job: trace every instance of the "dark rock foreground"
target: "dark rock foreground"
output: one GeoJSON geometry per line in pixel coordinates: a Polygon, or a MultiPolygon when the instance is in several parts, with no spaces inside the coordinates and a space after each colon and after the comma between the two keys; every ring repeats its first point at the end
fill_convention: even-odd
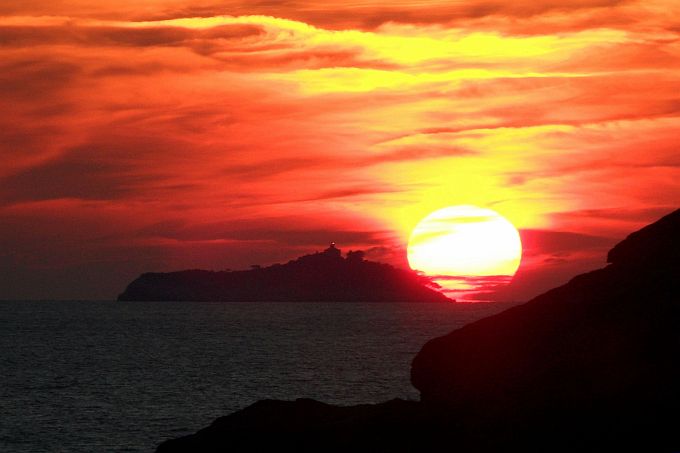
{"type": "Polygon", "coordinates": [[[430,280],[411,271],[402,270],[386,264],[363,260],[363,252],[349,252],[345,259],[333,244],[323,252],[304,256],[287,263],[241,271],[221,271],[191,270],[167,273],[146,273],[135,279],[117,299],[123,301],[214,301],[237,302],[267,301],[314,302],[449,302],[452,301],[434,288],[430,280]]]}
{"type": "Polygon", "coordinates": [[[193,435],[165,442],[158,448],[156,452],[257,452],[280,451],[310,452],[395,451],[419,451],[416,437],[399,436],[400,432],[424,431],[428,425],[424,422],[426,414],[421,411],[421,405],[417,402],[397,399],[375,405],[335,406],[307,399],[291,401],[263,400],[235,413],[219,418],[211,425],[193,435]]]}
{"type": "Polygon", "coordinates": [[[309,400],[260,402],[219,420],[194,435],[162,443],[157,452],[345,451],[350,452],[527,451],[546,452],[599,451],[680,452],[680,209],[628,237],[609,252],[607,267],[575,277],[567,284],[499,314],[474,322],[445,336],[427,342],[412,363],[412,383],[421,391],[421,402],[395,400],[380,404],[345,407],[331,406],[309,400]]]}

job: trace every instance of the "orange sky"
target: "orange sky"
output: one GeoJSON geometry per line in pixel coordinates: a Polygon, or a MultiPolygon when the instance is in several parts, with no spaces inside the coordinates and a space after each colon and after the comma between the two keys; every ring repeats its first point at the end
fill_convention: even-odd
{"type": "Polygon", "coordinates": [[[231,269],[283,261],[321,249],[334,240],[342,249],[366,248],[368,258],[404,265],[404,245],[413,226],[430,211],[450,205],[473,204],[497,210],[521,229],[526,254],[516,281],[498,298],[525,299],[584,270],[603,265],[606,249],[631,231],[676,208],[680,199],[680,8],[674,0],[470,1],[255,1],[185,0],[151,1],[28,0],[0,5],[0,298],[112,298],[141,271],[194,268],[231,269]]]}

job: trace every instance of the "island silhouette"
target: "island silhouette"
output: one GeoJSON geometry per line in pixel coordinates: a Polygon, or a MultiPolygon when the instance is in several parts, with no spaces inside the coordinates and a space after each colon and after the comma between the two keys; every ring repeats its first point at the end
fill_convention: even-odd
{"type": "Polygon", "coordinates": [[[382,403],[351,406],[334,406],[307,399],[291,401],[265,400],[219,419],[197,433],[161,443],[157,453],[294,451],[301,452],[491,452],[508,451],[555,452],[594,451],[680,452],[680,234],[680,209],[626,238],[609,252],[607,267],[574,277],[569,283],[549,291],[524,304],[470,324],[425,344],[411,364],[412,384],[420,391],[421,401],[394,400],[382,403]]]}
{"type": "Polygon", "coordinates": [[[364,251],[349,251],[344,258],[341,251],[332,243],[324,251],[303,256],[284,264],[277,264],[265,267],[253,266],[251,270],[235,271],[224,271],[190,270],[166,273],[145,273],[129,284],[123,293],[118,296],[118,301],[204,301],[249,302],[259,301],[276,302],[450,302],[454,301],[437,290],[437,285],[427,277],[412,271],[399,269],[387,264],[364,260],[364,251]]]}

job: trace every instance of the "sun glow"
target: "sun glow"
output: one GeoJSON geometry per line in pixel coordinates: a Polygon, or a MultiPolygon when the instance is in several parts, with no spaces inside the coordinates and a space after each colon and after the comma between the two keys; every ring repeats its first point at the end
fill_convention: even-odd
{"type": "Polygon", "coordinates": [[[513,276],[517,270],[521,261],[522,247],[517,229],[507,220],[493,210],[465,205],[444,208],[431,213],[414,228],[408,243],[408,260],[412,269],[421,271],[430,276],[461,277],[500,276],[513,276]]]}

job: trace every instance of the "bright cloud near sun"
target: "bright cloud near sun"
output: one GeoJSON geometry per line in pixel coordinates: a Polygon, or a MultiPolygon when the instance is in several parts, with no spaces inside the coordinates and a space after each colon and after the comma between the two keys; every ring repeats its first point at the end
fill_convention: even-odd
{"type": "Polygon", "coordinates": [[[271,2],[156,0],[146,2],[69,0],[56,2],[36,1],[0,4],[0,220],[0,286],[6,297],[44,297],[39,288],[58,288],[52,297],[110,297],[139,272],[200,267],[222,269],[284,261],[335,241],[345,249],[367,249],[369,258],[406,266],[406,241],[419,220],[441,207],[472,204],[496,210],[521,230],[525,252],[512,298],[526,298],[578,272],[601,264],[606,249],[627,233],[676,207],[680,195],[677,135],[680,125],[680,34],[674,1],[628,1],[408,2],[271,2]]]}

